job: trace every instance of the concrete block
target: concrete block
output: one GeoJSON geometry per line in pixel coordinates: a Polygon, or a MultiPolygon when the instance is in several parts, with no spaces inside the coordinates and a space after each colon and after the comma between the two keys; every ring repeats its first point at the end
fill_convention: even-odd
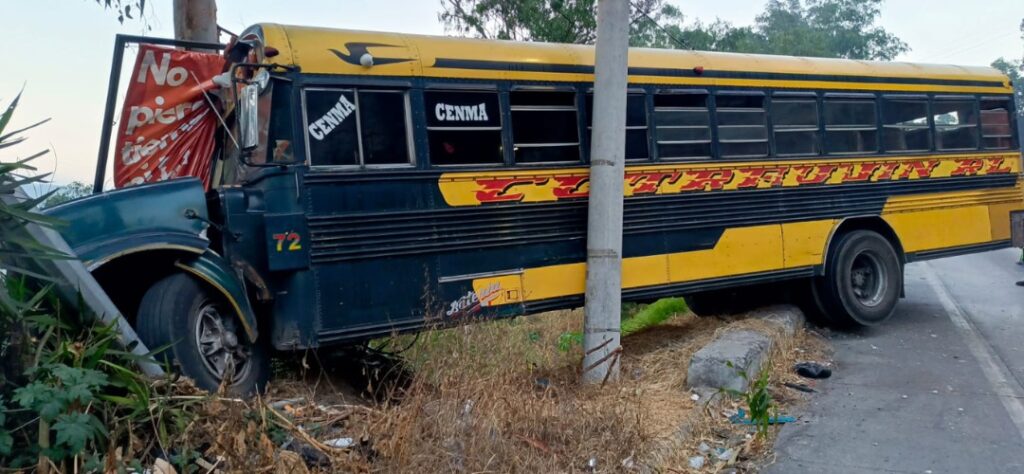
{"type": "Polygon", "coordinates": [[[795,336],[797,332],[804,327],[806,320],[805,316],[799,308],[793,305],[773,305],[750,312],[750,316],[781,326],[783,328],[785,336],[790,337],[795,336]]]}
{"type": "Polygon", "coordinates": [[[753,330],[737,330],[724,333],[696,352],[691,359],[687,375],[687,386],[693,388],[707,388],[716,389],[723,388],[744,391],[748,388],[748,381],[739,375],[737,370],[743,370],[752,378],[756,378],[762,364],[768,355],[772,346],[772,342],[769,336],[753,330]],[[734,367],[728,367],[727,362],[731,362],[734,367]]]}

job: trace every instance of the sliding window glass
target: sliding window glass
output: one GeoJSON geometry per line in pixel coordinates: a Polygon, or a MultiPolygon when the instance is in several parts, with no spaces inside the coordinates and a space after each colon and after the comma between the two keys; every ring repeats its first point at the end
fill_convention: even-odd
{"type": "Polygon", "coordinates": [[[720,155],[724,158],[749,158],[766,157],[768,153],[768,140],[765,107],[764,108],[765,97],[763,93],[722,93],[715,96],[718,133],[718,140],[720,155]]]}
{"type": "Polygon", "coordinates": [[[926,96],[884,96],[882,102],[883,135],[885,152],[901,152],[926,151],[930,149],[931,143],[931,131],[928,121],[928,101],[926,96]]]}
{"type": "Polygon", "coordinates": [[[512,126],[515,160],[516,164],[559,163],[572,163],[580,161],[580,145],[575,97],[575,91],[553,91],[519,90],[510,92],[512,126]]]}
{"type": "Polygon", "coordinates": [[[503,163],[501,115],[497,91],[472,91],[430,90],[424,92],[430,160],[433,165],[499,165],[503,163]]]}
{"type": "Polygon", "coordinates": [[[826,151],[831,154],[877,153],[878,149],[878,141],[876,107],[876,102],[874,96],[865,94],[850,95],[828,94],[824,100],[824,116],[826,132],[825,137],[826,151]]]}
{"type": "Polygon", "coordinates": [[[983,145],[985,149],[1009,149],[1012,145],[1012,140],[1009,99],[984,97],[981,100],[981,120],[983,145]]]}
{"type": "MultiPolygon", "coordinates": [[[[627,93],[626,114],[626,138],[625,157],[627,161],[641,161],[649,158],[648,145],[648,132],[645,94],[641,92],[635,93],[627,93]]],[[[592,134],[593,116],[593,94],[586,94],[586,108],[588,124],[587,134],[592,134]]]]}
{"type": "Polygon", "coordinates": [[[935,129],[935,142],[937,150],[972,150],[978,148],[978,124],[977,101],[971,97],[963,97],[951,96],[949,97],[936,97],[932,105],[932,113],[935,129]]]}
{"type": "Polygon", "coordinates": [[[704,91],[681,91],[662,91],[654,96],[654,128],[658,155],[661,160],[704,159],[711,159],[711,134],[708,104],[708,93],[704,91]]]}
{"type": "Polygon", "coordinates": [[[817,98],[812,94],[777,94],[772,97],[771,108],[771,119],[776,150],[776,154],[780,156],[808,156],[820,154],[820,150],[818,134],[819,128],[819,120],[817,98]]]}
{"type": "Polygon", "coordinates": [[[409,145],[406,95],[404,91],[310,88],[304,90],[304,108],[308,156],[312,166],[401,166],[411,164],[412,156],[409,145]]]}

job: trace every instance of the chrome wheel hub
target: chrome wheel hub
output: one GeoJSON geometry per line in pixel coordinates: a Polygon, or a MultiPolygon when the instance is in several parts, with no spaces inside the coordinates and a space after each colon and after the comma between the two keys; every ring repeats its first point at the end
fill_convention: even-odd
{"type": "Polygon", "coordinates": [[[244,377],[250,368],[251,348],[246,344],[240,343],[234,318],[222,314],[217,305],[212,302],[206,301],[200,308],[197,323],[195,329],[195,339],[205,368],[213,375],[222,381],[226,379],[233,383],[244,377]]]}
{"type": "Polygon", "coordinates": [[[887,284],[886,275],[883,265],[877,256],[867,251],[856,256],[850,269],[850,283],[854,295],[860,303],[866,306],[876,306],[881,302],[885,294],[887,284]]]}

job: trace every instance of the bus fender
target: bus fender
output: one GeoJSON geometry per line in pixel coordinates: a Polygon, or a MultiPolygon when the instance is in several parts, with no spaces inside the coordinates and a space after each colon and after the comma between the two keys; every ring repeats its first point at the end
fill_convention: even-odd
{"type": "Polygon", "coordinates": [[[249,301],[243,279],[233,270],[229,263],[212,251],[208,250],[199,255],[178,260],[174,265],[178,268],[191,274],[218,290],[230,304],[243,327],[250,342],[256,342],[258,335],[255,313],[249,301]]]}

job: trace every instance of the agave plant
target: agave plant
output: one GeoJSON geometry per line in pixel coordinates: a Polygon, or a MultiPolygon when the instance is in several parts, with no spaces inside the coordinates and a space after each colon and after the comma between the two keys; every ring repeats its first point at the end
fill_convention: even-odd
{"type": "Polygon", "coordinates": [[[26,127],[8,132],[7,129],[22,94],[19,93],[0,116],[0,338],[0,389],[6,380],[21,373],[21,364],[24,351],[25,334],[21,329],[22,316],[40,303],[46,291],[28,294],[21,285],[11,285],[14,275],[25,275],[39,277],[19,263],[29,259],[55,257],[59,254],[27,237],[23,231],[27,224],[53,225],[57,223],[52,219],[31,210],[45,200],[50,194],[28,199],[20,190],[23,186],[44,181],[49,174],[26,174],[36,171],[29,162],[47,154],[49,150],[35,153],[27,157],[8,160],[2,157],[9,154],[13,146],[22,143],[25,139],[22,133],[45,123],[50,119],[40,121],[26,127]]]}

